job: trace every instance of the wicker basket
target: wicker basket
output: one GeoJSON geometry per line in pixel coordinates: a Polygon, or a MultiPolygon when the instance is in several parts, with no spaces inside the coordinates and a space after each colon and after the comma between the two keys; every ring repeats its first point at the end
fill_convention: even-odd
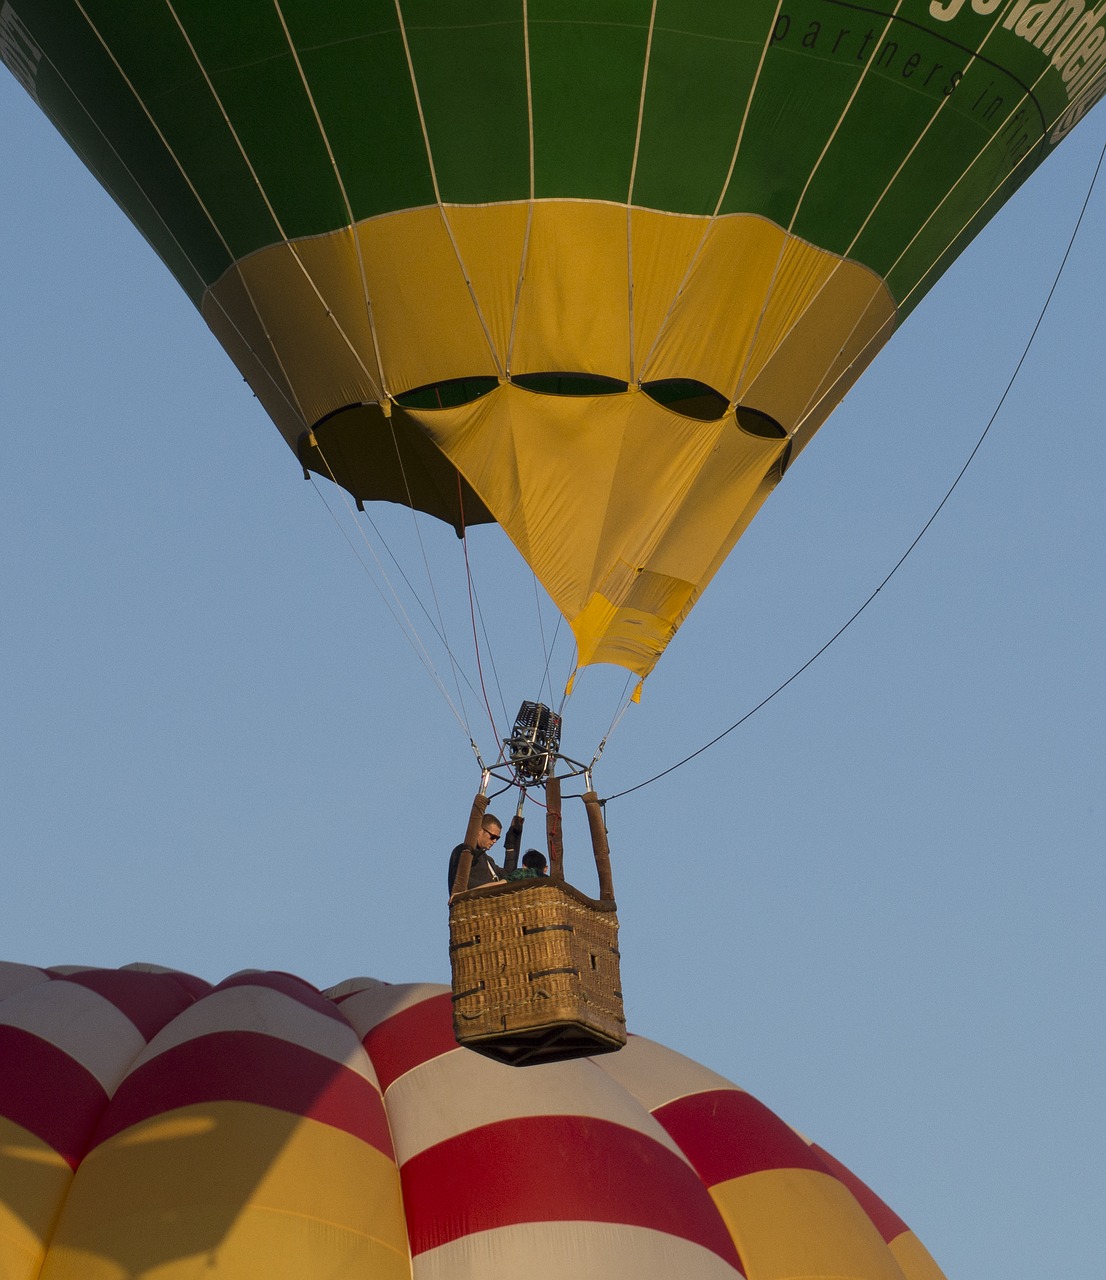
{"type": "Polygon", "coordinates": [[[452,896],[450,918],[454,1027],[458,1043],[503,1062],[518,1065],[587,1056],[618,1050],[627,1041],[620,984],[615,903],[592,900],[562,881],[543,879],[494,884],[452,896]]]}

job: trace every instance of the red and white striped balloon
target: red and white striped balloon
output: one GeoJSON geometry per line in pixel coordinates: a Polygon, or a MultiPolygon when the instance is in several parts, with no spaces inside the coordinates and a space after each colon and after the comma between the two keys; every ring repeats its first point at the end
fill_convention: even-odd
{"type": "Polygon", "coordinates": [[[732,1280],[829,1280],[942,1280],[937,1266],[901,1220],[839,1163],[796,1133],[750,1095],[706,1068],[639,1036],[609,1057],[517,1069],[499,1065],[455,1045],[447,988],[353,979],[325,992],[287,974],[249,971],[214,986],[190,975],[143,965],[114,970],[0,965],[0,1275],[7,1280],[401,1280],[732,1280]]]}

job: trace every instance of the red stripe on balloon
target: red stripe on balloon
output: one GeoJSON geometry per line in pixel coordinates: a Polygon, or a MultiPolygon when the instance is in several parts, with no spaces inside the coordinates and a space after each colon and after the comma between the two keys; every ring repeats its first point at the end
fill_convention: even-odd
{"type": "Polygon", "coordinates": [[[382,1090],[386,1091],[395,1080],[417,1066],[458,1048],[452,1027],[452,1005],[449,993],[443,993],[415,1004],[384,1020],[365,1035],[363,1044],[376,1071],[382,1090]]]}
{"type": "Polygon", "coordinates": [[[92,1144],[92,1135],[108,1103],[107,1094],[93,1075],[77,1061],[49,1042],[20,1028],[0,1025],[0,1114],[32,1133],[53,1148],[74,1170],[92,1144]]]}
{"type": "Polygon", "coordinates": [[[900,1235],[909,1231],[907,1224],[861,1180],[839,1161],[819,1146],[811,1146],[828,1168],[849,1190],[880,1233],[885,1242],[889,1243],[900,1235]]]}
{"type": "Polygon", "coordinates": [[[171,973],[167,974],[127,970],[95,969],[62,975],[52,975],[54,980],[75,984],[95,992],[110,1003],[131,1021],[147,1042],[186,1008],[211,989],[210,984],[186,974],[171,973]]]}
{"type": "Polygon", "coordinates": [[[418,1153],[400,1168],[412,1255],[416,1255],[473,1233],[522,1223],[576,1221],[601,1222],[648,1228],[691,1241],[717,1254],[740,1272],[740,1259],[716,1206],[691,1168],[674,1153],[643,1133],[593,1117],[557,1115],[514,1118],[471,1130],[418,1153]]]}
{"type": "Polygon", "coordinates": [[[168,1050],[136,1069],[120,1085],[95,1135],[96,1144],[140,1122],[178,1108],[202,1103],[232,1101],[261,1105],[318,1121],[356,1136],[394,1160],[394,1152],[381,1098],[372,1083],[336,1061],[276,1037],[245,1030],[206,1034],[168,1050]]]}
{"type": "Polygon", "coordinates": [[[658,1108],[653,1114],[689,1159],[706,1185],[711,1186],[747,1174],[776,1168],[808,1168],[826,1172],[825,1166],[805,1141],[765,1106],[747,1093],[735,1090],[712,1090],[686,1096],[658,1108]]]}

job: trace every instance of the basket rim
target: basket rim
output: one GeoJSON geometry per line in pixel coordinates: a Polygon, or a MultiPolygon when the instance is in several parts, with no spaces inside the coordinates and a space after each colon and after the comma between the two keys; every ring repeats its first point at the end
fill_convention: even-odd
{"type": "Polygon", "coordinates": [[[531,893],[537,891],[551,891],[562,894],[593,910],[608,913],[616,913],[617,907],[614,899],[598,899],[590,897],[567,882],[544,877],[540,878],[535,877],[510,881],[499,881],[451,894],[449,898],[449,904],[492,898],[515,893],[531,893]]]}

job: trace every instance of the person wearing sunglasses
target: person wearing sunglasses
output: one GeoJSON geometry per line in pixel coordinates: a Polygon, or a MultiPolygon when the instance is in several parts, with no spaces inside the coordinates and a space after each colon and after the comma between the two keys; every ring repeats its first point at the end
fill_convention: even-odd
{"type": "MultiPolygon", "coordinates": [[[[467,888],[472,889],[504,879],[503,870],[491,858],[490,851],[501,836],[502,825],[499,819],[492,814],[486,812],[477,836],[467,888]]],[[[451,852],[448,869],[448,891],[452,892],[459,862],[464,845],[459,843],[451,852]]]]}

